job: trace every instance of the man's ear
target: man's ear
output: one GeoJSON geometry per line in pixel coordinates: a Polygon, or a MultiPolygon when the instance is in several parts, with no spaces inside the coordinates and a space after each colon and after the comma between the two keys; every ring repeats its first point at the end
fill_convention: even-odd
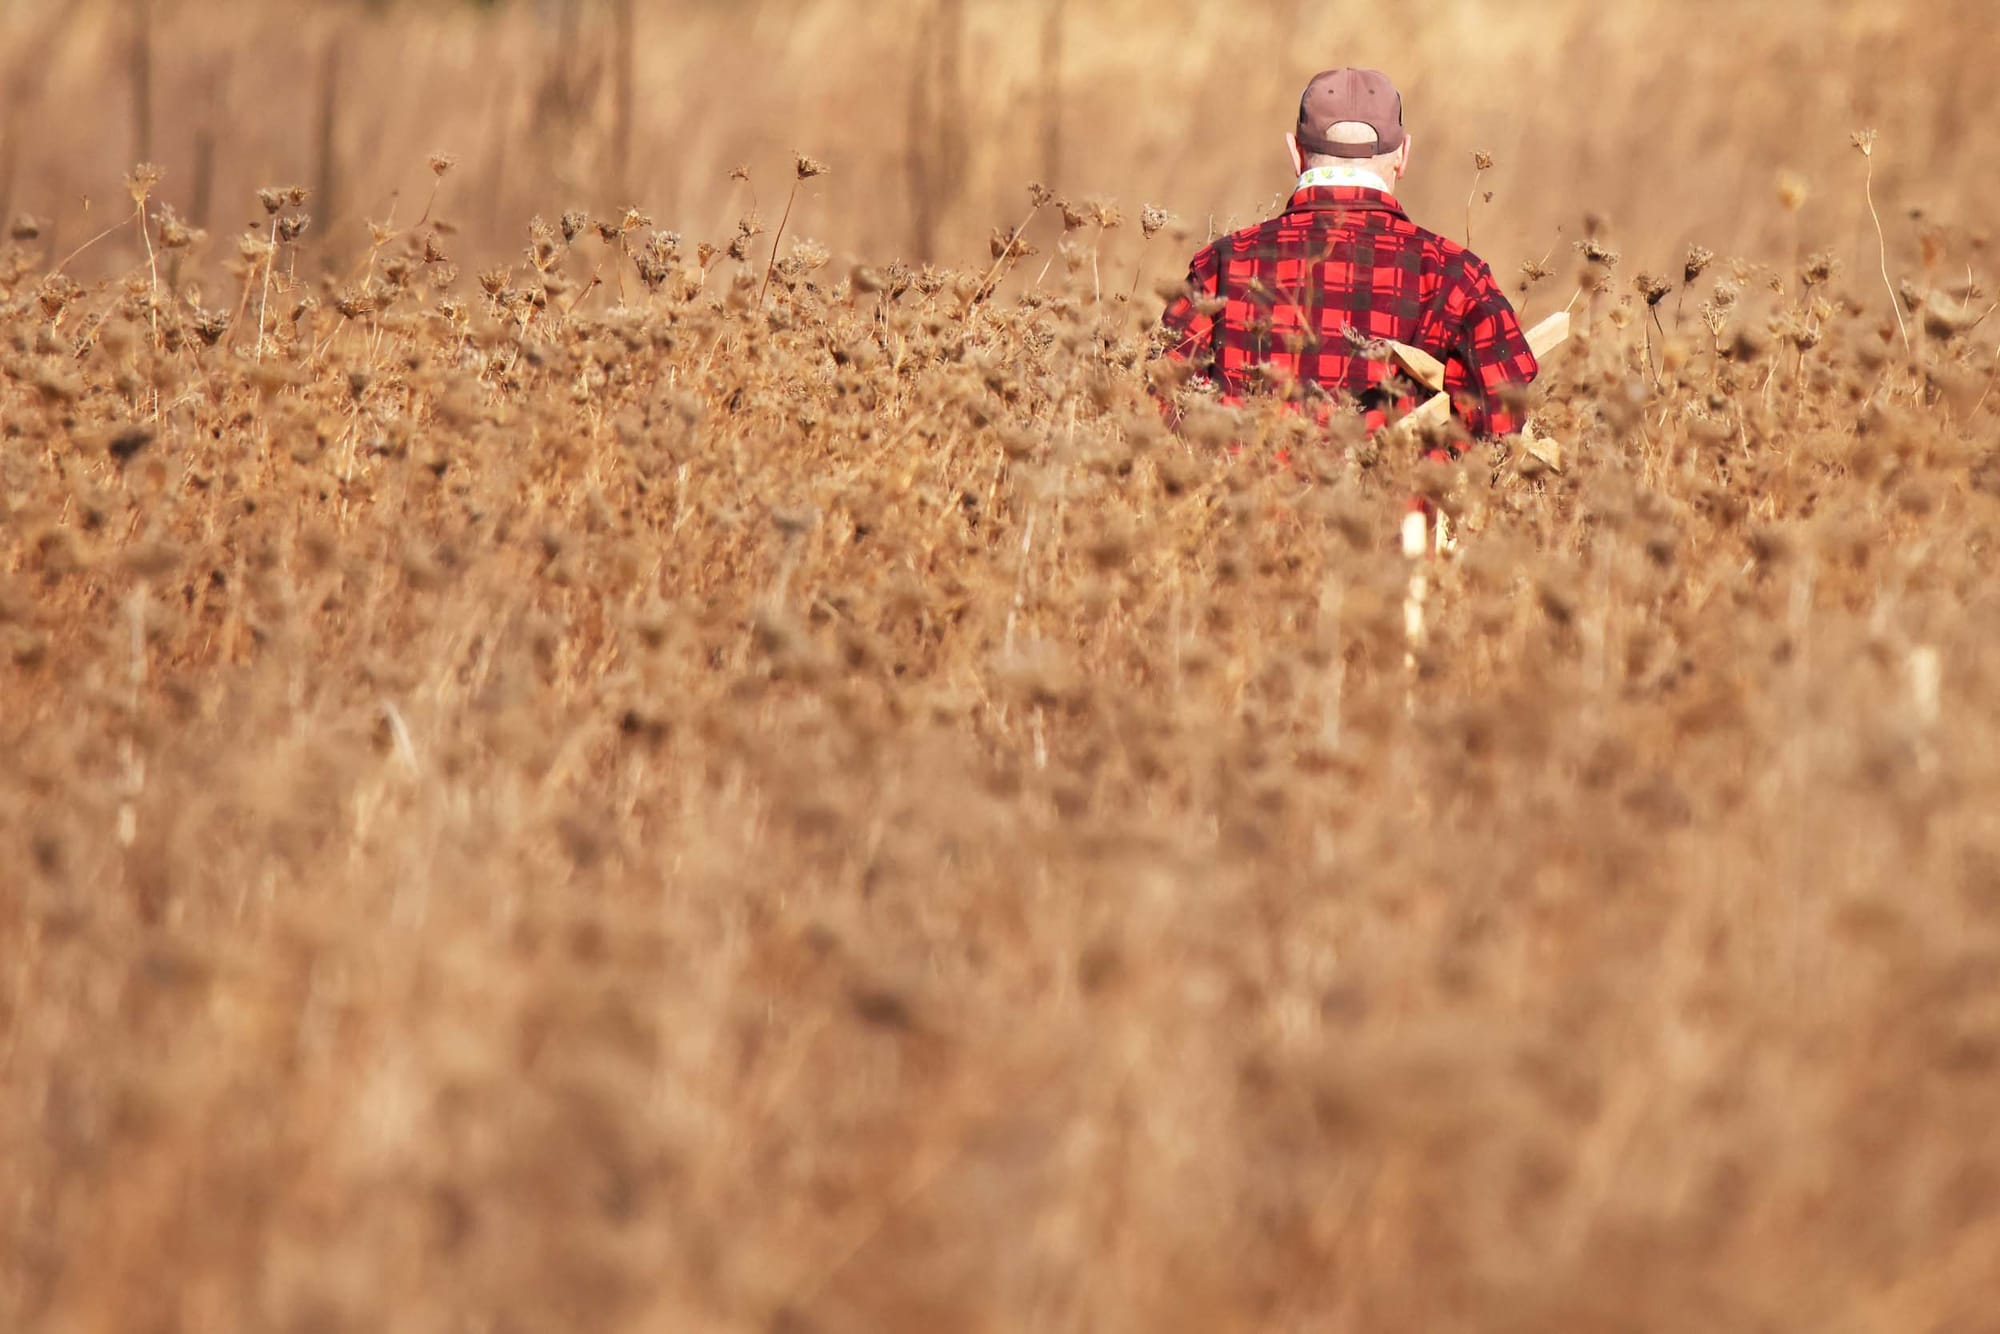
{"type": "Polygon", "coordinates": [[[1286,133],[1285,139],[1292,164],[1294,176],[1302,175],[1305,169],[1304,158],[1295,133],[1286,133]]]}
{"type": "Polygon", "coordinates": [[[1413,152],[1414,138],[1406,133],[1405,141],[1400,150],[1397,171],[1398,179],[1407,172],[1410,159],[1413,152]]]}

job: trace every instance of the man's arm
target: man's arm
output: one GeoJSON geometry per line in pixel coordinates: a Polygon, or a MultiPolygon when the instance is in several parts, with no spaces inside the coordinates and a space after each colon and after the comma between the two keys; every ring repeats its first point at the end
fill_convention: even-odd
{"type": "Polygon", "coordinates": [[[1446,390],[1472,437],[1483,439],[1517,433],[1524,423],[1509,401],[1511,393],[1532,383],[1540,367],[1513,309],[1484,263],[1467,256],[1465,288],[1446,367],[1446,390]]]}
{"type": "MultiPolygon", "coordinates": [[[[1218,311],[1220,262],[1213,245],[1200,251],[1191,263],[1185,288],[1169,302],[1163,314],[1157,338],[1157,355],[1179,364],[1185,378],[1208,379],[1215,360],[1215,316],[1218,311]]],[[[1163,391],[1155,380],[1163,409],[1172,416],[1171,385],[1163,391]]]]}

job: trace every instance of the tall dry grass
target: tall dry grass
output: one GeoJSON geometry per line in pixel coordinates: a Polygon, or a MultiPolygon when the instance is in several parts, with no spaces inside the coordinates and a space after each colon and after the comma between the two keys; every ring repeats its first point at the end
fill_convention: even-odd
{"type": "MultiPolygon", "coordinates": [[[[1562,454],[1483,446],[1451,469],[1272,413],[1197,413],[1171,437],[1147,397],[1153,288],[1205,228],[1199,189],[1248,188],[1250,163],[1118,152],[1087,128],[1119,65],[1086,35],[1115,14],[1069,6],[1063,166],[1183,218],[1044,205],[967,183],[943,268],[892,265],[901,159],[854,123],[791,120],[832,173],[766,151],[750,182],[771,218],[801,188],[778,252],[726,167],[772,109],[748,97],[684,144],[687,213],[564,215],[576,192],[514,142],[397,118],[438,83],[386,80],[376,43],[402,33],[413,71],[463,40],[501,100],[528,14],[477,27],[440,9],[347,29],[343,108],[373,92],[419,159],[393,226],[356,238],[285,189],[303,157],[246,180],[244,137],[311,125],[223,119],[208,241],[190,236],[175,173],[101,188],[92,226],[138,215],[56,275],[47,236],[19,236],[0,268],[0,1327],[49,1330],[1983,1329],[2000,1260],[2000,627],[1990,576],[2000,512],[1994,342],[1974,236],[1909,226],[1910,201],[1980,197],[1918,105],[1958,96],[1901,69],[1873,156],[1811,137],[1704,141],[1708,175],[1646,185],[1627,152],[1600,176],[1556,184],[1511,117],[1475,225],[1496,239],[1593,204],[1626,215],[1585,256],[1562,246],[1532,296],[1546,310],[1585,287],[1591,328],[1549,363],[1534,404],[1562,454]],[[1461,552],[1436,570],[1427,648],[1407,672],[1395,520],[1413,490],[1458,516],[1461,552]],[[1862,187],[1869,166],[1912,350],[1896,335],[1862,187]],[[505,235],[433,228],[530,198],[547,219],[505,235]],[[1188,166],[1186,196],[1121,182],[1188,166]],[[1759,155],[1797,165],[1784,200],[1759,155]],[[828,255],[880,233],[861,266],[828,255]]],[[[706,56],[713,78],[839,9],[685,10],[686,40],[641,53],[633,163],[657,162],[662,62],[706,56]]],[[[1177,116],[1242,98],[1234,36],[1190,10],[1176,38],[1177,116]]],[[[1702,137],[1652,100],[1577,125],[1615,145],[1702,137]]],[[[1606,13],[1585,79],[1678,19],[1606,13]]],[[[401,171],[388,130],[340,165],[354,199],[401,171]]],[[[118,116],[74,119],[73,170],[117,161],[118,116]]],[[[1928,26],[1860,9],[1876,33],[1879,62],[1939,40],[1928,26]]],[[[1767,98],[1817,106],[1828,81],[1766,63],[1767,98]]],[[[1755,48],[1673,52],[1705,89],[1755,48]]],[[[1461,216],[1466,181],[1436,149],[1437,222],[1461,216]]],[[[1533,75],[1542,37],[1510,22],[1492,36],[1533,75]]],[[[162,2],[155,95],[182,77],[162,2]]],[[[285,51],[276,22],[242,10],[249,50],[285,51]]],[[[1431,43],[1472,27],[1469,6],[1441,8],[1431,43]]],[[[50,49],[88,51],[90,10],[50,49]]]]}

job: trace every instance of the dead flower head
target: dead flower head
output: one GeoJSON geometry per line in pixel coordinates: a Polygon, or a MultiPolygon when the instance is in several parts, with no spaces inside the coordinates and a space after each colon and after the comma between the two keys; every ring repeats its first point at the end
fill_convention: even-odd
{"type": "Polygon", "coordinates": [[[163,205],[154,215],[161,246],[168,250],[184,249],[205,239],[206,233],[187,224],[170,205],[163,205]]]}
{"type": "Polygon", "coordinates": [[[133,168],[126,178],[126,187],[135,205],[143,205],[165,175],[165,169],[157,164],[141,163],[133,168]]]}

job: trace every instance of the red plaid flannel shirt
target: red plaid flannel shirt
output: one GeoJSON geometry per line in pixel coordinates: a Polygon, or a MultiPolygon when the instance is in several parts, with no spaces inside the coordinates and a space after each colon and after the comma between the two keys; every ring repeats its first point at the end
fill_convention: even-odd
{"type": "Polygon", "coordinates": [[[1281,216],[1219,239],[1194,256],[1185,293],[1171,301],[1163,315],[1164,355],[1189,363],[1232,405],[1254,392],[1277,392],[1295,400],[1318,398],[1318,391],[1359,404],[1372,430],[1413,409],[1430,392],[1402,375],[1396,363],[1365,352],[1371,340],[1392,338],[1426,350],[1446,365],[1445,387],[1467,429],[1478,438],[1516,433],[1522,424],[1505,398],[1508,388],[1530,384],[1539,369],[1514,311],[1485,263],[1461,246],[1413,224],[1393,197],[1376,189],[1317,185],[1297,191],[1281,216]]]}

